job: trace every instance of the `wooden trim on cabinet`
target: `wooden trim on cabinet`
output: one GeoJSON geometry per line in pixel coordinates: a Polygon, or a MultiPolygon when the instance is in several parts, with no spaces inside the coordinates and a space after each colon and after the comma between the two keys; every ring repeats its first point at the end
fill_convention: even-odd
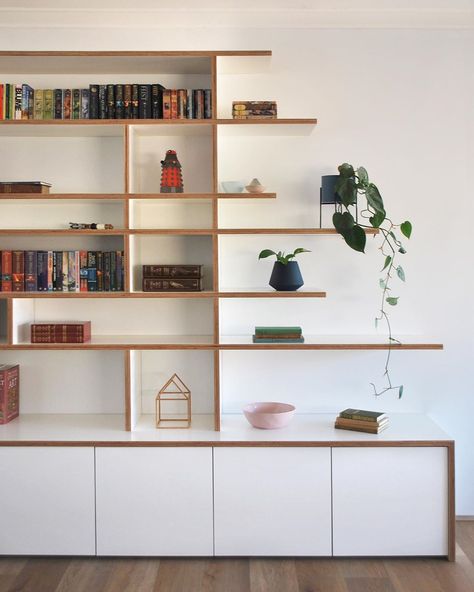
{"type": "Polygon", "coordinates": [[[12,345],[13,343],[13,301],[11,298],[7,298],[7,344],[12,345]]]}
{"type": "Polygon", "coordinates": [[[448,444],[447,450],[448,458],[448,554],[447,559],[452,562],[455,561],[456,549],[456,540],[455,536],[456,532],[455,496],[455,442],[453,441],[448,444]]]}
{"type": "Polygon", "coordinates": [[[0,51],[0,57],[99,57],[216,57],[220,56],[227,57],[259,57],[272,56],[272,50],[223,50],[169,51],[7,51],[0,51]]]}
{"type": "Polygon", "coordinates": [[[132,397],[131,388],[131,355],[130,350],[124,350],[124,392],[125,400],[124,404],[125,416],[125,431],[132,431],[131,420],[131,395],[132,397]]]}

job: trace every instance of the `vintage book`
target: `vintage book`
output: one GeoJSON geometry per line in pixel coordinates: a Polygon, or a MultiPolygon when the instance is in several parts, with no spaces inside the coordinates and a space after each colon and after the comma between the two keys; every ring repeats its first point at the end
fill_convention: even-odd
{"type": "Polygon", "coordinates": [[[99,119],[107,119],[107,89],[106,85],[99,85],[98,96],[99,119]]]}
{"type": "Polygon", "coordinates": [[[110,252],[103,252],[103,275],[104,287],[104,291],[111,291],[111,256],[110,252]]]}
{"type": "Polygon", "coordinates": [[[139,119],[147,119],[151,118],[152,109],[151,96],[151,85],[143,84],[139,86],[139,119]]]}
{"type": "Polygon", "coordinates": [[[83,343],[89,341],[91,337],[91,321],[68,321],[66,322],[48,322],[34,323],[30,325],[32,343],[83,343]]]}
{"type": "Polygon", "coordinates": [[[99,85],[95,84],[91,84],[89,87],[89,119],[99,119],[99,85]]]}
{"type": "Polygon", "coordinates": [[[171,119],[171,90],[167,89],[166,88],[163,92],[163,118],[166,119],[171,119]]]}
{"type": "Polygon", "coordinates": [[[63,92],[63,118],[64,120],[68,120],[72,119],[72,90],[70,89],[64,89],[63,92]]]}
{"type": "Polygon", "coordinates": [[[88,262],[87,251],[81,250],[79,253],[79,266],[80,288],[80,292],[88,292],[88,268],[87,264],[88,262]]]}
{"type": "Polygon", "coordinates": [[[48,194],[51,184],[49,183],[38,181],[16,181],[12,182],[0,182],[0,193],[31,193],[48,194]]]}
{"type": "Polygon", "coordinates": [[[132,97],[131,118],[134,119],[138,119],[139,117],[139,85],[137,84],[133,84],[132,87],[132,97]]]}
{"type": "Polygon", "coordinates": [[[37,290],[43,292],[48,290],[48,251],[36,251],[37,267],[37,290]]]}
{"type": "Polygon", "coordinates": [[[116,287],[117,291],[122,291],[123,289],[123,252],[121,251],[116,251],[116,287]]]}
{"type": "Polygon", "coordinates": [[[48,120],[54,118],[54,93],[53,89],[43,89],[43,100],[44,104],[43,111],[43,119],[48,120]]]}
{"type": "Polygon", "coordinates": [[[52,286],[53,284],[53,291],[63,291],[62,265],[63,257],[62,251],[53,251],[52,253],[53,267],[52,272],[53,270],[52,286]]]}
{"type": "Polygon", "coordinates": [[[19,413],[19,364],[0,364],[0,424],[5,424],[18,417],[19,413]]]}
{"type": "Polygon", "coordinates": [[[115,119],[124,119],[124,84],[116,84],[115,87],[115,119]]]}
{"type": "Polygon", "coordinates": [[[255,109],[259,110],[266,109],[270,109],[277,110],[277,105],[276,101],[232,101],[232,109],[236,111],[245,110],[251,110],[255,109]]]}
{"type": "Polygon", "coordinates": [[[107,119],[115,119],[115,84],[107,84],[107,93],[106,97],[107,107],[107,119]]]}
{"type": "Polygon", "coordinates": [[[205,89],[204,92],[204,118],[207,119],[211,119],[212,117],[212,96],[211,89],[205,89]]]}
{"type": "Polygon", "coordinates": [[[100,292],[104,291],[104,287],[103,266],[103,252],[101,251],[97,251],[96,254],[96,265],[97,287],[97,291],[101,291],[100,292]]]}
{"type": "Polygon", "coordinates": [[[388,417],[386,413],[382,412],[370,411],[365,410],[348,408],[341,412],[340,411],[339,417],[347,419],[366,421],[378,422],[388,417]]]}
{"type": "Polygon", "coordinates": [[[90,118],[89,114],[90,112],[90,90],[88,89],[81,89],[81,109],[80,118],[83,119],[88,119],[90,118]]]}
{"type": "Polygon", "coordinates": [[[186,115],[187,119],[193,119],[194,109],[193,94],[193,90],[188,88],[187,92],[187,96],[186,115]]]}
{"type": "Polygon", "coordinates": [[[204,119],[204,91],[201,89],[197,89],[193,91],[194,99],[193,97],[194,105],[194,119],[204,119]]]}
{"type": "Polygon", "coordinates": [[[366,427],[372,429],[383,426],[389,422],[388,417],[383,419],[379,422],[366,421],[358,420],[353,420],[337,417],[336,421],[338,425],[350,427],[354,427],[361,428],[366,427]]]}
{"type": "Polygon", "coordinates": [[[152,84],[151,89],[152,107],[152,111],[151,116],[155,119],[163,119],[163,91],[165,90],[163,86],[159,84],[152,84]]]}
{"type": "Polygon", "coordinates": [[[361,432],[375,434],[377,434],[388,428],[388,423],[383,425],[379,427],[370,428],[362,427],[349,427],[344,425],[340,425],[337,421],[334,428],[339,429],[361,432]]]}
{"type": "Polygon", "coordinates": [[[249,120],[250,119],[277,119],[277,115],[255,115],[253,114],[241,116],[242,115],[237,115],[233,114],[233,119],[249,120]]]}
{"type": "Polygon", "coordinates": [[[95,251],[87,251],[87,268],[88,272],[87,279],[87,291],[92,292],[97,290],[97,259],[95,251]]]}
{"type": "Polygon", "coordinates": [[[170,118],[173,119],[177,119],[178,117],[178,93],[177,89],[171,89],[170,100],[170,118]]]}
{"type": "Polygon", "coordinates": [[[177,89],[177,119],[186,119],[187,115],[186,108],[187,110],[187,91],[184,89],[177,89]]]}
{"type": "Polygon", "coordinates": [[[237,110],[233,111],[233,114],[242,116],[249,115],[277,115],[277,111],[272,109],[255,109],[253,110],[237,110]]]}
{"type": "Polygon", "coordinates": [[[117,271],[117,253],[116,251],[112,251],[111,253],[110,251],[110,275],[111,273],[110,281],[111,291],[116,291],[120,289],[118,288],[117,287],[116,281],[117,271]]]}
{"type": "Polygon", "coordinates": [[[72,92],[72,103],[71,118],[74,119],[80,119],[81,113],[81,89],[73,89],[72,92]]]}
{"type": "Polygon", "coordinates": [[[12,251],[8,250],[2,250],[1,252],[2,264],[1,262],[2,276],[2,292],[12,292],[12,251]]]}
{"type": "Polygon", "coordinates": [[[294,338],[262,338],[256,335],[252,336],[253,343],[304,343],[304,337],[294,338]]]}
{"type": "Polygon", "coordinates": [[[53,251],[49,250],[47,252],[47,273],[48,291],[53,291],[54,288],[53,283],[53,251]]]}
{"type": "Polygon", "coordinates": [[[62,89],[54,89],[54,118],[59,120],[63,118],[63,93],[62,89]]]}
{"type": "Polygon", "coordinates": [[[43,105],[44,94],[43,89],[36,89],[34,96],[34,102],[33,119],[38,120],[43,119],[43,113],[44,103],[43,105]]]}
{"type": "Polygon", "coordinates": [[[144,278],[172,278],[176,277],[183,278],[202,278],[202,265],[142,265],[142,274],[144,278]]]}
{"type": "Polygon", "coordinates": [[[13,250],[12,253],[12,292],[23,292],[25,288],[24,261],[24,251],[13,250]]]}
{"type": "Polygon", "coordinates": [[[173,291],[201,291],[202,289],[200,279],[181,279],[177,278],[173,279],[161,279],[143,278],[142,283],[142,288],[144,292],[173,291]]]}
{"type": "Polygon", "coordinates": [[[302,331],[301,327],[297,326],[255,326],[255,335],[268,334],[297,334],[301,337],[302,331]]]}
{"type": "Polygon", "coordinates": [[[22,84],[22,100],[21,115],[21,119],[27,120],[33,117],[31,108],[33,104],[34,91],[32,87],[26,84],[22,84]]]}
{"type": "Polygon", "coordinates": [[[76,292],[76,264],[75,251],[66,251],[68,263],[67,272],[67,292],[76,292]]]}
{"type": "Polygon", "coordinates": [[[124,118],[127,119],[131,119],[132,117],[132,85],[130,84],[125,84],[124,87],[124,118]]]}
{"type": "Polygon", "coordinates": [[[24,283],[25,287],[25,291],[32,292],[38,290],[38,280],[37,257],[37,252],[29,250],[24,252],[24,270],[25,278],[24,283]]]}

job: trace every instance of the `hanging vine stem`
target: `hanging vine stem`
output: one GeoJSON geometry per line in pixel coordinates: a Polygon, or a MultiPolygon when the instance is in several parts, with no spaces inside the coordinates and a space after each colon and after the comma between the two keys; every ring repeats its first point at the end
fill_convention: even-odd
{"type": "Polygon", "coordinates": [[[393,344],[400,342],[393,337],[390,320],[385,308],[387,304],[391,306],[397,305],[399,298],[390,295],[390,283],[393,278],[394,270],[400,280],[405,281],[405,272],[401,266],[395,264],[397,254],[407,253],[401,242],[394,233],[398,228],[406,238],[410,238],[412,231],[412,225],[408,220],[399,225],[394,223],[387,217],[382,197],[376,185],[370,182],[366,169],[362,167],[355,169],[352,165],[345,163],[338,167],[339,176],[334,189],[341,200],[333,217],[333,224],[336,229],[343,237],[348,246],[359,252],[365,252],[366,237],[365,229],[377,229],[384,237],[379,249],[384,257],[382,272],[386,270],[384,278],[379,279],[379,284],[382,289],[382,297],[380,311],[375,320],[377,326],[378,322],[384,320],[387,326],[389,342],[385,364],[384,375],[388,385],[378,390],[374,383],[370,383],[376,397],[392,390],[398,390],[399,399],[403,393],[403,385],[393,386],[389,369],[393,344]],[[349,207],[357,204],[358,195],[364,197],[367,205],[361,211],[361,217],[369,221],[370,225],[361,224],[352,217],[349,207]]]}

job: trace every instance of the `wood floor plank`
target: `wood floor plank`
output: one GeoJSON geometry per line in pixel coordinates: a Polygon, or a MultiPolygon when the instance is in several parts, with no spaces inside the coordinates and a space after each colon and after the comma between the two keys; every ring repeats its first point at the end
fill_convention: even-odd
{"type": "Polygon", "coordinates": [[[209,560],[204,559],[167,559],[161,560],[153,592],[202,592],[205,575],[208,569],[209,560]]]}
{"type": "Polygon", "coordinates": [[[114,560],[90,558],[85,559],[73,559],[70,563],[62,577],[55,592],[102,592],[114,568],[114,560]]]}
{"type": "Polygon", "coordinates": [[[456,524],[456,536],[457,542],[460,546],[470,561],[474,563],[474,521],[458,521],[456,524]]]}
{"type": "Polygon", "coordinates": [[[250,588],[251,592],[299,592],[299,587],[296,572],[295,561],[287,559],[250,559],[250,588]]]}
{"type": "Polygon", "coordinates": [[[299,592],[348,592],[344,578],[341,572],[339,562],[329,559],[295,559],[295,565],[299,589],[299,592]]]}
{"type": "Polygon", "coordinates": [[[349,559],[343,558],[338,561],[342,575],[347,578],[387,578],[388,576],[387,572],[383,563],[380,559],[363,559],[365,558],[349,559]]]}
{"type": "Polygon", "coordinates": [[[389,577],[348,577],[346,581],[348,592],[396,592],[396,591],[389,577]]]}
{"type": "Polygon", "coordinates": [[[30,558],[26,563],[24,567],[13,580],[8,592],[55,592],[63,576],[71,561],[69,558],[30,558]]]}
{"type": "Polygon", "coordinates": [[[125,559],[114,559],[112,568],[102,592],[152,592],[155,588],[157,578],[159,570],[160,562],[158,559],[129,558],[125,559]]]}
{"type": "Polygon", "coordinates": [[[208,567],[204,575],[202,592],[250,592],[250,578],[249,561],[246,559],[215,559],[208,562],[208,567]]]}
{"type": "Polygon", "coordinates": [[[434,562],[442,562],[449,563],[444,559],[412,559],[388,559],[383,561],[384,566],[396,592],[446,592],[442,587],[433,568],[434,562]]]}
{"type": "Polygon", "coordinates": [[[0,592],[8,592],[12,585],[14,580],[22,570],[25,566],[27,561],[26,559],[22,559],[0,558],[0,592]]]}

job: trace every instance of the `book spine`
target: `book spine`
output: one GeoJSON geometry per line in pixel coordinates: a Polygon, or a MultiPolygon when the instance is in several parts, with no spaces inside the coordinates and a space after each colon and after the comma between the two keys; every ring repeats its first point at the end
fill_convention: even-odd
{"type": "Polygon", "coordinates": [[[106,98],[107,106],[107,112],[106,119],[115,119],[115,84],[108,84],[106,88],[107,88],[106,98]]]}
{"type": "Polygon", "coordinates": [[[376,434],[383,430],[383,428],[381,429],[376,429],[378,428],[373,429],[367,428],[362,428],[350,427],[336,424],[335,427],[337,429],[341,429],[345,430],[361,432],[366,433],[376,434]]]}
{"type": "Polygon", "coordinates": [[[111,279],[110,256],[110,252],[104,252],[103,256],[104,266],[104,291],[111,291],[111,279]]]}
{"type": "Polygon", "coordinates": [[[171,90],[167,89],[166,88],[163,92],[163,119],[171,119],[171,90]]]}
{"type": "Polygon", "coordinates": [[[62,251],[61,270],[61,280],[62,291],[64,292],[68,292],[68,268],[69,262],[68,251],[62,251]]]}
{"type": "Polygon", "coordinates": [[[90,93],[89,89],[85,88],[80,90],[81,95],[80,98],[80,119],[89,119],[90,101],[90,93]]]}
{"type": "Polygon", "coordinates": [[[97,260],[95,251],[87,251],[87,267],[88,271],[87,280],[87,291],[92,292],[97,291],[97,260]]]}
{"type": "Polygon", "coordinates": [[[131,118],[134,119],[138,119],[139,117],[139,85],[137,84],[133,84],[132,86],[131,113],[131,118]]]}
{"type": "Polygon", "coordinates": [[[0,424],[5,424],[19,416],[19,366],[18,365],[0,371],[0,424]]]}
{"type": "Polygon", "coordinates": [[[121,251],[116,251],[116,281],[115,279],[116,287],[117,291],[123,291],[123,252],[121,251]]]}
{"type": "Polygon", "coordinates": [[[187,115],[187,93],[186,89],[178,89],[177,94],[177,119],[186,119],[187,115]]]}
{"type": "Polygon", "coordinates": [[[2,258],[2,292],[12,292],[12,251],[6,250],[2,250],[1,254],[2,258]]]}
{"type": "Polygon", "coordinates": [[[162,119],[162,91],[159,84],[152,84],[151,87],[152,109],[151,115],[153,119],[162,119]]]}
{"type": "Polygon", "coordinates": [[[127,119],[131,119],[132,117],[132,85],[130,84],[125,84],[124,87],[124,118],[127,119]]]}
{"type": "Polygon", "coordinates": [[[47,253],[47,288],[48,292],[50,292],[54,290],[54,286],[53,267],[53,255],[54,255],[53,251],[48,250],[47,253]]]}
{"type": "Polygon", "coordinates": [[[21,84],[16,84],[15,87],[15,94],[14,111],[15,115],[14,119],[19,120],[23,119],[22,118],[22,109],[23,89],[23,85],[21,84]]]}
{"type": "Polygon", "coordinates": [[[21,115],[21,119],[26,120],[28,119],[28,115],[29,93],[29,89],[32,88],[25,84],[22,84],[22,96],[21,115]]]}
{"type": "Polygon", "coordinates": [[[74,278],[75,286],[75,292],[80,292],[80,252],[76,250],[75,252],[74,250],[74,260],[75,280],[74,278]]]}
{"type": "Polygon", "coordinates": [[[59,263],[60,260],[62,265],[62,252],[56,251],[52,251],[52,279],[53,291],[62,291],[62,277],[60,276],[59,263]]]}
{"type": "Polygon", "coordinates": [[[91,84],[89,87],[89,119],[99,119],[99,85],[91,84]]]}
{"type": "Polygon", "coordinates": [[[170,100],[170,108],[171,112],[170,117],[172,119],[178,119],[178,94],[177,96],[178,91],[176,89],[172,89],[171,91],[170,100]]]}
{"type": "Polygon", "coordinates": [[[38,291],[38,280],[37,257],[37,251],[25,251],[24,257],[25,273],[25,291],[38,291]]]}
{"type": "Polygon", "coordinates": [[[34,100],[35,90],[31,87],[29,85],[28,90],[29,90],[28,97],[28,115],[27,119],[33,119],[34,107],[34,100]]]}
{"type": "Polygon", "coordinates": [[[76,266],[75,251],[68,251],[67,254],[68,259],[67,276],[67,292],[76,292],[76,266]]]}
{"type": "Polygon", "coordinates": [[[204,94],[202,89],[197,89],[193,91],[194,97],[194,119],[204,119],[204,94]]]}
{"type": "Polygon", "coordinates": [[[184,278],[200,278],[202,275],[202,265],[170,265],[166,266],[160,265],[142,265],[142,275],[146,278],[171,278],[175,277],[184,278]]]}
{"type": "Polygon", "coordinates": [[[263,334],[297,334],[301,337],[302,331],[301,327],[296,326],[292,327],[276,326],[256,326],[255,329],[255,333],[257,336],[263,334]]]}
{"type": "Polygon", "coordinates": [[[152,111],[151,98],[151,85],[139,85],[139,119],[147,119],[151,118],[152,111]]]}
{"type": "Polygon", "coordinates": [[[34,100],[34,108],[33,117],[35,120],[39,120],[43,119],[43,112],[44,104],[43,106],[44,93],[42,89],[39,89],[35,91],[34,100]]]}
{"type": "Polygon", "coordinates": [[[48,291],[48,255],[47,251],[36,251],[37,267],[37,290],[43,292],[48,291]]]}
{"type": "Polygon", "coordinates": [[[25,278],[24,273],[24,251],[12,251],[12,288],[13,292],[23,292],[25,288],[25,284],[24,282],[25,278]]]}
{"type": "Polygon", "coordinates": [[[194,97],[192,89],[188,89],[187,92],[187,102],[186,109],[187,107],[186,113],[187,119],[193,119],[194,110],[194,106],[193,97],[194,97]]]}
{"type": "Polygon", "coordinates": [[[87,251],[80,250],[79,255],[80,265],[79,269],[80,281],[80,292],[88,292],[88,260],[87,251]]]}
{"type": "Polygon", "coordinates": [[[4,120],[5,118],[5,105],[4,101],[5,91],[5,86],[4,84],[0,84],[0,120],[4,120]]]}
{"type": "Polygon", "coordinates": [[[62,119],[63,117],[63,93],[62,89],[54,89],[54,118],[57,119],[62,119]]]}
{"type": "Polygon", "coordinates": [[[117,262],[116,251],[112,251],[111,253],[110,251],[110,281],[111,291],[117,291],[118,289],[116,283],[116,276],[117,262]]]}
{"type": "Polygon", "coordinates": [[[53,89],[44,89],[43,92],[43,99],[44,103],[43,114],[43,119],[49,120],[54,118],[54,96],[53,89]]]}
{"type": "Polygon", "coordinates": [[[169,291],[201,291],[201,279],[159,279],[143,278],[142,283],[142,288],[144,292],[169,291]]]}
{"type": "Polygon", "coordinates": [[[107,85],[99,85],[98,97],[99,109],[99,119],[107,119],[107,85]]]}
{"type": "Polygon", "coordinates": [[[204,118],[207,119],[211,119],[212,117],[212,94],[211,89],[205,89],[204,92],[204,118]]]}
{"type": "Polygon", "coordinates": [[[124,119],[124,85],[118,83],[115,87],[115,119],[124,119]]]}
{"type": "Polygon", "coordinates": [[[63,94],[63,119],[68,120],[72,119],[72,90],[70,89],[64,89],[63,94]]]}
{"type": "Polygon", "coordinates": [[[304,343],[304,337],[294,338],[260,338],[259,336],[253,335],[252,339],[254,344],[255,343],[304,343]]]}
{"type": "Polygon", "coordinates": [[[375,423],[379,420],[375,417],[373,417],[365,415],[357,414],[353,414],[341,412],[338,416],[343,419],[354,420],[366,421],[375,423]]]}
{"type": "Polygon", "coordinates": [[[104,283],[103,260],[103,252],[101,251],[97,251],[96,256],[97,281],[97,291],[101,291],[100,292],[104,291],[104,283]]]}

